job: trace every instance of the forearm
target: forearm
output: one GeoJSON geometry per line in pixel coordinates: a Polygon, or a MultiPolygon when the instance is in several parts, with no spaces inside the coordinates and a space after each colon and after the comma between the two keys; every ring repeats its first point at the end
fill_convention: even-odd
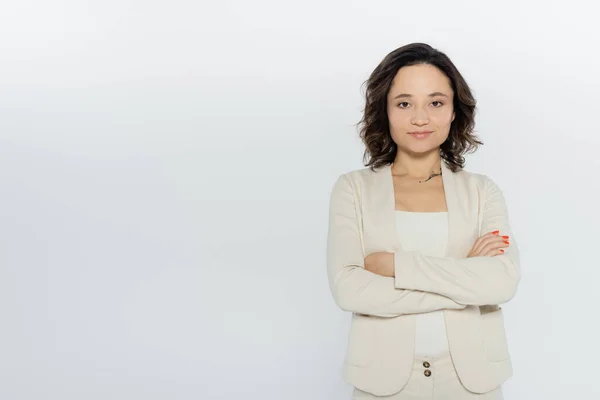
{"type": "Polygon", "coordinates": [[[403,251],[395,253],[395,274],[394,283],[396,288],[418,290],[437,293],[450,298],[460,304],[475,305],[502,304],[512,299],[516,291],[520,278],[519,268],[513,260],[519,255],[514,238],[511,243],[511,255],[501,255],[490,257],[474,257],[462,259],[456,259],[426,256],[420,253],[411,251],[403,251]]]}
{"type": "Polygon", "coordinates": [[[381,317],[393,317],[406,314],[425,312],[441,309],[458,309],[466,307],[448,298],[438,294],[405,289],[397,289],[394,285],[394,278],[377,275],[364,269],[364,257],[357,212],[355,194],[348,180],[342,174],[336,182],[331,193],[329,212],[329,224],[327,240],[327,269],[329,285],[335,302],[342,310],[381,317]]]}
{"type": "Polygon", "coordinates": [[[448,297],[461,304],[475,305],[501,304],[510,300],[515,294],[521,276],[520,267],[520,253],[516,238],[511,229],[504,197],[501,191],[494,181],[486,177],[482,193],[482,218],[480,230],[482,235],[498,229],[502,235],[510,235],[510,244],[502,255],[463,258],[437,257],[426,256],[418,252],[410,251],[400,251],[394,254],[394,276],[396,288],[419,290],[437,293],[448,297]]]}
{"type": "Polygon", "coordinates": [[[442,295],[418,290],[398,289],[394,287],[394,278],[380,276],[363,269],[360,265],[343,266],[330,280],[330,286],[336,303],[341,310],[383,317],[395,317],[401,315],[427,312],[444,309],[461,309],[466,306],[442,295]]]}

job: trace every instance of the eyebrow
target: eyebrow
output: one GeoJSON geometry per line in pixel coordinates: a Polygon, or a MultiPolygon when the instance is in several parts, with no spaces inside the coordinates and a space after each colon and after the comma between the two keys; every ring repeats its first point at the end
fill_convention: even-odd
{"type": "MultiPolygon", "coordinates": [[[[429,97],[442,96],[447,98],[449,97],[445,94],[441,92],[436,92],[429,94],[429,97]]],[[[410,94],[402,93],[394,97],[394,99],[403,98],[409,98],[413,96],[410,94]]]]}

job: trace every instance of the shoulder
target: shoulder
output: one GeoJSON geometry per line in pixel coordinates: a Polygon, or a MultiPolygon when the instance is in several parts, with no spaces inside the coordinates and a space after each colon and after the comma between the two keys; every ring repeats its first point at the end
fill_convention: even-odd
{"type": "Polygon", "coordinates": [[[458,178],[465,180],[476,185],[481,188],[485,187],[488,180],[488,176],[482,173],[474,172],[463,168],[455,173],[458,178]]]}
{"type": "Polygon", "coordinates": [[[374,169],[368,167],[360,168],[347,171],[338,175],[334,185],[334,190],[340,189],[342,188],[347,190],[349,189],[356,193],[361,193],[363,189],[376,185],[382,182],[387,178],[385,173],[389,173],[390,165],[383,165],[385,166],[374,169]]]}
{"type": "Polygon", "coordinates": [[[467,171],[464,169],[456,173],[460,176],[471,185],[476,188],[479,193],[481,198],[486,202],[492,201],[498,199],[503,199],[504,195],[502,189],[492,177],[486,174],[467,171]]]}
{"type": "Polygon", "coordinates": [[[488,175],[481,173],[470,171],[464,168],[454,173],[457,177],[477,186],[480,190],[486,190],[492,187],[497,187],[496,182],[488,175]]]}
{"type": "Polygon", "coordinates": [[[389,166],[385,166],[374,170],[368,167],[350,170],[342,173],[338,175],[334,185],[334,187],[346,186],[351,187],[355,190],[367,184],[382,175],[383,171],[389,166]]]}
{"type": "Polygon", "coordinates": [[[373,178],[378,175],[382,174],[383,170],[390,167],[389,166],[385,166],[374,170],[368,167],[351,170],[344,173],[342,175],[351,182],[365,181],[373,178]]]}
{"type": "Polygon", "coordinates": [[[483,173],[471,171],[464,168],[453,173],[453,178],[452,180],[456,187],[462,195],[467,196],[468,193],[474,195],[478,198],[480,203],[486,204],[503,198],[503,193],[496,181],[490,176],[483,173]]]}

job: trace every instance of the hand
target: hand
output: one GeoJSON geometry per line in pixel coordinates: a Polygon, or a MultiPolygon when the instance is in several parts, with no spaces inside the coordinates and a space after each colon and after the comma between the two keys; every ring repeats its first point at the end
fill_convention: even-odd
{"type": "Polygon", "coordinates": [[[494,256],[503,254],[505,250],[501,249],[509,246],[509,237],[499,235],[499,231],[495,231],[483,235],[477,239],[474,245],[467,258],[471,257],[486,256],[494,256]]]}
{"type": "Polygon", "coordinates": [[[376,252],[368,255],[364,260],[364,265],[365,269],[371,272],[382,276],[389,277],[395,277],[394,266],[394,253],[382,252],[376,252]]]}

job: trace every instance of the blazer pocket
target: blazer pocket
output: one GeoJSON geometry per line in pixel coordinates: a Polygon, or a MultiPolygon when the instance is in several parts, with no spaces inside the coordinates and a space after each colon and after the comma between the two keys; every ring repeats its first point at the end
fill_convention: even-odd
{"type": "Polygon", "coordinates": [[[351,365],[363,367],[368,367],[371,363],[375,329],[372,323],[372,316],[354,313],[353,312],[352,316],[346,352],[346,363],[351,365]]]}
{"type": "Polygon", "coordinates": [[[481,331],[483,338],[484,345],[488,360],[494,362],[506,360],[510,358],[504,324],[503,309],[499,307],[497,310],[481,314],[479,318],[480,322],[481,331]]]}

